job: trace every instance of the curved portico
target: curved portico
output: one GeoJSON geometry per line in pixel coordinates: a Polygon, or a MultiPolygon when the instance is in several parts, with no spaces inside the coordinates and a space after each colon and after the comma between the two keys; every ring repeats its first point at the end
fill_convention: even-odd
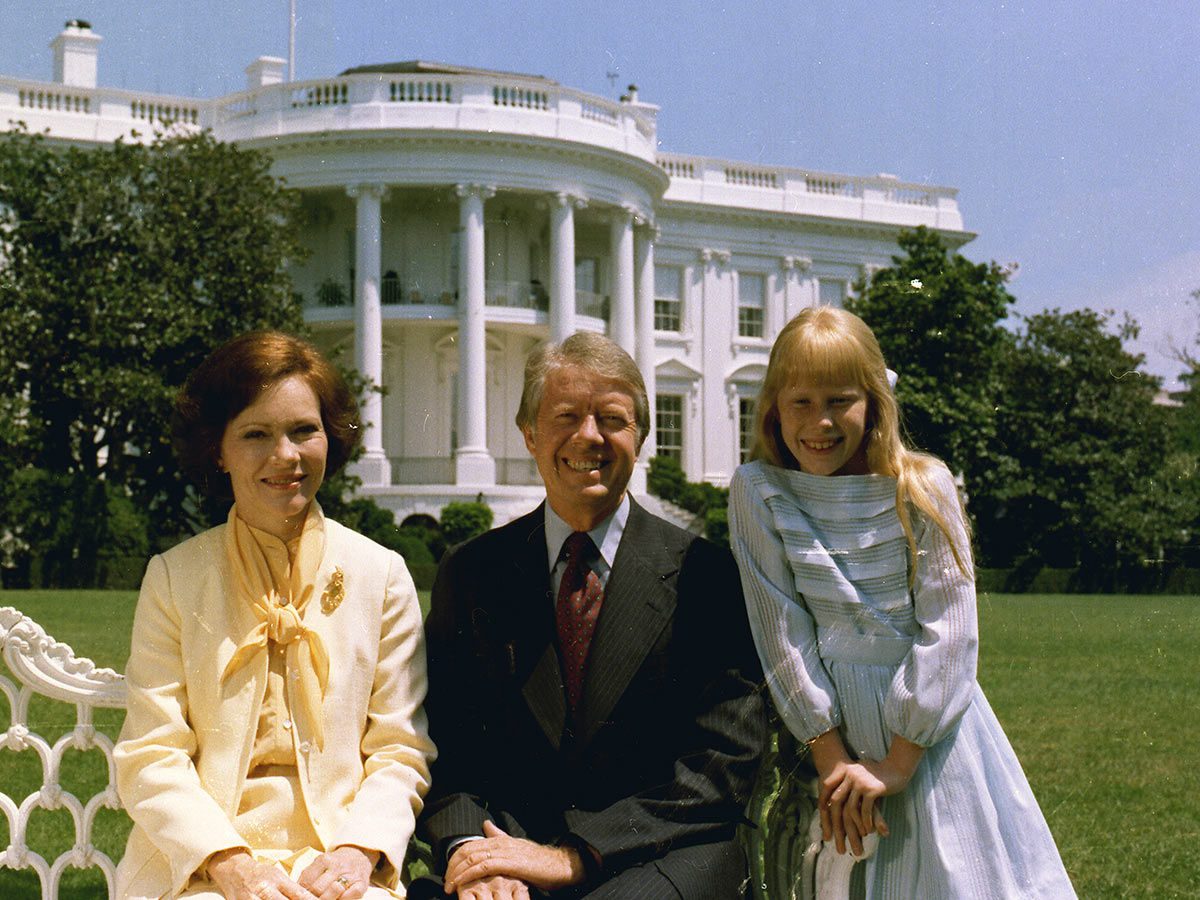
{"type": "Polygon", "coordinates": [[[670,181],[655,160],[654,107],[586,96],[541,79],[490,73],[422,72],[356,71],[324,86],[277,85],[245,95],[255,114],[230,115],[219,136],[271,150],[277,174],[301,193],[315,253],[293,269],[297,289],[305,296],[308,320],[331,344],[353,344],[355,367],[388,394],[370,393],[365,405],[364,453],[356,471],[368,487],[427,478],[466,489],[533,482],[523,448],[512,443],[514,404],[499,396],[498,385],[521,381],[515,364],[538,339],[560,339],[581,327],[606,331],[652,373],[653,271],[653,211],[670,181]],[[405,433],[423,399],[432,414],[421,426],[442,429],[449,441],[413,441],[405,433]],[[414,467],[403,460],[440,457],[454,464],[414,467]],[[413,370],[432,375],[432,383],[413,390],[413,370]],[[388,356],[403,357],[404,365],[386,366],[388,356]]]}

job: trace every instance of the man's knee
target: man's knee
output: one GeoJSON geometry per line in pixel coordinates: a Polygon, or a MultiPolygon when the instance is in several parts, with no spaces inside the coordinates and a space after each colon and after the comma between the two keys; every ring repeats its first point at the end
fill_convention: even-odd
{"type": "Polygon", "coordinates": [[[746,895],[747,873],[744,853],[735,840],[721,843],[691,846],[670,851],[663,856],[619,873],[603,883],[574,896],[581,900],[740,900],[746,895]]]}

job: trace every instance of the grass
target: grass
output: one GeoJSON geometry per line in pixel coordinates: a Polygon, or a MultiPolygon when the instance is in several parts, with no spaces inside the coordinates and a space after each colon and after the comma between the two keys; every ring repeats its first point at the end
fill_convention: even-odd
{"type": "MultiPolygon", "coordinates": [[[[1200,634],[1200,598],[1049,595],[985,595],[980,598],[981,653],[979,679],[1018,754],[1051,827],[1081,900],[1185,900],[1200,896],[1200,768],[1189,765],[1200,745],[1200,718],[1196,714],[1200,682],[1195,655],[1196,634],[1200,634]]],[[[120,670],[125,666],[134,594],[122,592],[0,592],[0,605],[15,605],[81,654],[120,670]]],[[[72,843],[70,818],[61,812],[35,814],[30,837],[34,849],[52,859],[72,843]]],[[[10,794],[24,795],[40,784],[40,767],[32,754],[0,750],[0,782],[10,794]]],[[[30,713],[37,731],[53,739],[74,724],[73,711],[61,703],[47,703],[30,713]]],[[[68,868],[61,900],[95,900],[103,896],[103,880],[96,869],[76,874],[68,868]]],[[[64,766],[64,785],[83,797],[104,786],[103,769],[78,759],[73,772],[64,766]]],[[[8,900],[38,900],[35,875],[0,869],[0,896],[8,900]]],[[[123,813],[108,813],[95,843],[116,860],[129,827],[123,813]]],[[[97,710],[97,725],[114,736],[122,714],[97,710]]],[[[9,711],[0,700],[0,727],[7,727],[9,711]]],[[[0,838],[7,844],[7,826],[0,816],[0,838]]]]}
{"type": "Polygon", "coordinates": [[[1200,739],[1196,638],[1200,631],[1200,598],[1155,596],[987,595],[980,599],[981,653],[979,679],[1018,754],[1051,827],[1081,900],[1179,900],[1200,896],[1200,770],[1194,764],[1200,739]]]}

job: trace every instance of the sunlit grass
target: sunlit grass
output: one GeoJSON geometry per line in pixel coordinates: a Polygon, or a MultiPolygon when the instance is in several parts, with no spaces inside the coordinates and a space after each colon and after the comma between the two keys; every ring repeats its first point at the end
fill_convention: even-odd
{"type": "Polygon", "coordinates": [[[1053,832],[1081,900],[1182,900],[1200,896],[1200,768],[1193,764],[1200,744],[1200,669],[1195,656],[1200,625],[1200,598],[1054,595],[990,596],[980,598],[981,652],[979,679],[1019,756],[1053,832]]]}
{"type": "MultiPolygon", "coordinates": [[[[981,654],[979,679],[1017,752],[1049,822],[1081,900],[1190,900],[1200,895],[1200,768],[1191,764],[1200,745],[1200,669],[1195,656],[1200,627],[1200,598],[986,595],[980,598],[981,654]]],[[[135,594],[128,592],[37,592],[0,592],[0,605],[16,606],[82,655],[119,670],[125,665],[135,594]]],[[[35,851],[52,858],[70,847],[73,839],[69,816],[61,811],[34,814],[29,839],[35,851]]],[[[10,795],[24,796],[41,785],[40,764],[32,753],[1,750],[0,781],[10,795]]],[[[63,775],[64,786],[83,798],[103,788],[106,777],[96,753],[68,752],[63,775]]],[[[74,709],[56,701],[35,702],[31,716],[35,730],[52,740],[74,725],[74,709]]],[[[68,869],[61,900],[99,900],[104,896],[103,879],[95,868],[78,874],[68,869]]],[[[117,860],[129,828],[124,812],[104,812],[94,843],[117,860]]],[[[30,871],[0,870],[0,896],[6,900],[38,900],[37,880],[30,871]]],[[[122,713],[97,709],[96,724],[111,737],[119,730],[122,713]]],[[[0,730],[9,724],[8,705],[0,701],[0,730]]],[[[8,843],[8,825],[0,818],[0,846],[8,843]]]]}

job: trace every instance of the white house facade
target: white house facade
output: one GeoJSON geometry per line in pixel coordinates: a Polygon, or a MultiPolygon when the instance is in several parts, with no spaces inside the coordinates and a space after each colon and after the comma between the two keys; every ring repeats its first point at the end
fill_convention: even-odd
{"type": "MultiPolygon", "coordinates": [[[[285,61],[264,56],[247,68],[247,90],[205,101],[97,87],[98,38],[86,23],[71,22],[53,43],[55,82],[0,78],[0,122],[21,121],[60,140],[99,144],[158,128],[210,129],[217,138],[270,153],[276,174],[301,195],[308,258],[291,273],[317,340],[385,389],[365,402],[365,455],[357,465],[366,493],[398,514],[437,513],[450,500],[483,497],[502,522],[529,509],[541,494],[536,471],[514,424],[525,356],[537,342],[585,329],[606,333],[631,352],[645,376],[656,419],[641,460],[658,453],[678,457],[689,479],[725,484],[748,448],[750,410],[775,333],[802,306],[842,301],[856,277],[891,262],[899,229],[926,224],[955,248],[968,241],[953,188],[907,183],[890,176],[861,177],[660,152],[654,106],[640,101],[634,88],[618,101],[573,90],[548,79],[419,62],[366,66],[321,81],[285,82],[285,61]]],[[[645,488],[643,468],[633,489],[645,488]]]]}

